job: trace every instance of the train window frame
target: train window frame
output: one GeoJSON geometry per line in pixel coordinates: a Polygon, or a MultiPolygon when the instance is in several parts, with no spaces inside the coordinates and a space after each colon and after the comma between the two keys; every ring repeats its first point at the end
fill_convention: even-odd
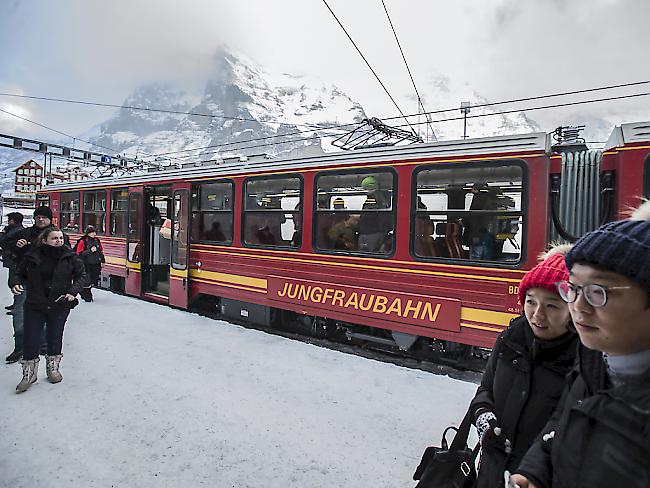
{"type": "Polygon", "coordinates": [[[205,213],[214,214],[230,214],[230,221],[231,235],[229,240],[222,241],[203,239],[195,239],[192,226],[190,229],[190,243],[199,244],[204,244],[224,246],[232,246],[234,240],[235,230],[234,226],[236,185],[234,180],[229,178],[218,178],[220,179],[196,181],[191,184],[190,191],[190,218],[193,223],[196,214],[200,215],[205,213]],[[230,210],[209,210],[195,209],[194,204],[194,200],[192,196],[196,189],[201,186],[207,184],[214,184],[217,183],[228,183],[230,186],[230,192],[231,206],[230,210]]]}
{"type": "Polygon", "coordinates": [[[143,263],[142,251],[143,245],[143,231],[142,227],[143,211],[143,203],[144,197],[142,191],[137,191],[128,193],[128,209],[126,241],[127,247],[127,261],[133,263],[143,263]],[[131,253],[131,245],[134,244],[133,249],[133,253],[131,253]],[[132,201],[136,201],[133,206],[132,201]],[[131,219],[133,215],[136,219],[131,219]]]}
{"type": "Polygon", "coordinates": [[[644,198],[650,199],[650,153],[648,153],[643,164],[643,194],[644,198]]]}
{"type": "Polygon", "coordinates": [[[519,157],[510,159],[481,161],[469,161],[421,164],[413,168],[411,179],[411,199],[409,211],[410,218],[409,225],[409,254],[414,261],[450,264],[464,266],[476,266],[509,269],[518,269],[522,267],[527,259],[529,200],[529,167],[527,162],[519,157]],[[415,254],[416,221],[418,198],[418,175],[423,171],[448,169],[452,167],[460,169],[467,168],[503,167],[505,166],[518,166],[521,170],[521,201],[520,210],[507,213],[518,213],[521,217],[521,247],[518,261],[507,262],[492,260],[484,260],[468,258],[452,258],[436,256],[428,257],[415,254]]]}
{"type": "Polygon", "coordinates": [[[128,202],[129,198],[128,187],[124,187],[122,188],[112,188],[110,191],[110,203],[109,207],[110,211],[110,218],[108,224],[108,235],[116,237],[126,237],[128,230],[128,202]],[[126,208],[124,209],[115,210],[113,207],[113,202],[117,200],[114,198],[114,194],[119,192],[123,192],[126,196],[125,203],[126,201],[126,208]],[[124,232],[122,233],[112,232],[113,216],[114,214],[121,215],[123,226],[124,232]]]}
{"type": "MultiPolygon", "coordinates": [[[[396,252],[398,236],[397,233],[397,224],[399,192],[399,175],[396,169],[392,167],[383,165],[385,166],[371,166],[349,169],[330,169],[317,172],[314,176],[313,184],[312,207],[312,248],[315,253],[326,255],[345,255],[363,258],[378,259],[390,259],[394,257],[396,252]],[[369,174],[388,173],[392,176],[391,201],[392,228],[393,230],[391,251],[388,253],[379,253],[360,251],[354,251],[338,249],[326,249],[318,247],[318,213],[333,213],[333,209],[321,210],[318,209],[318,192],[319,188],[318,181],[321,177],[326,176],[357,174],[369,174]]],[[[360,210],[357,212],[372,212],[372,210],[360,210]]],[[[349,211],[344,211],[340,213],[354,213],[349,211]]]]}
{"type": "Polygon", "coordinates": [[[300,250],[303,240],[304,222],[304,202],[305,198],[304,191],[304,179],[302,175],[298,173],[287,173],[285,174],[265,175],[245,177],[243,181],[241,195],[242,195],[241,210],[240,237],[242,246],[249,248],[278,250],[296,252],[300,250]],[[250,243],[246,241],[246,235],[245,231],[246,227],[247,214],[258,213],[265,213],[263,212],[289,214],[298,214],[301,228],[300,239],[296,246],[286,245],[277,245],[250,243]],[[248,183],[252,181],[261,181],[278,180],[280,179],[298,179],[300,195],[299,202],[300,211],[284,209],[256,210],[247,210],[248,183]]]}
{"type": "Polygon", "coordinates": [[[61,230],[67,233],[82,233],[81,226],[81,210],[80,191],[71,191],[67,192],[61,192],[59,202],[60,215],[59,222],[59,226],[61,230]],[[72,211],[64,211],[63,201],[66,196],[73,196],[72,201],[77,200],[77,209],[76,213],[72,211]],[[69,218],[64,227],[64,215],[74,215],[77,214],[77,229],[70,229],[66,228],[70,221],[69,218]]]}
{"type": "MultiPolygon", "coordinates": [[[[85,228],[89,225],[86,221],[87,215],[94,215],[103,214],[102,220],[103,222],[103,231],[98,230],[96,225],[93,226],[95,229],[97,235],[106,235],[106,220],[108,199],[108,191],[105,189],[93,189],[83,191],[83,197],[81,203],[81,222],[85,228]],[[104,210],[92,210],[88,211],[85,209],[86,203],[86,198],[93,194],[100,194],[103,193],[104,199],[104,210]]],[[[86,232],[80,228],[80,232],[86,232]]]]}
{"type": "Polygon", "coordinates": [[[191,223],[191,215],[192,211],[191,198],[191,191],[185,188],[173,190],[172,197],[172,212],[171,216],[172,224],[170,259],[172,269],[184,271],[188,269],[189,263],[189,254],[191,223]],[[188,218],[184,219],[182,206],[183,200],[183,195],[185,195],[185,205],[190,207],[185,211],[188,218]],[[185,247],[183,250],[182,241],[183,232],[185,235],[185,247]],[[183,225],[189,226],[183,230],[183,225]],[[181,208],[176,208],[178,204],[181,208]]]}

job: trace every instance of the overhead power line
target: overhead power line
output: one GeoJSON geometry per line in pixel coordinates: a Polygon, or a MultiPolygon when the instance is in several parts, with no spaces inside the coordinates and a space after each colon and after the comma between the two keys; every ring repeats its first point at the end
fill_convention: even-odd
{"type": "MultiPolygon", "coordinates": [[[[526,112],[545,109],[556,108],[594,103],[600,102],[617,100],[633,98],[645,96],[650,96],[650,92],[642,93],[595,99],[573,102],[568,102],[535,107],[516,109],[505,111],[487,113],[468,116],[466,118],[475,118],[521,112],[526,112]]],[[[461,117],[455,117],[433,120],[434,123],[463,120],[464,117],[460,116],[461,117]]],[[[407,127],[403,124],[397,127],[407,127]]],[[[427,122],[421,122],[416,124],[423,124],[427,122]]]]}
{"type": "Polygon", "coordinates": [[[332,15],[346,35],[357,51],[373,74],[392,102],[410,127],[414,134],[416,133],[412,126],[388,90],[366,58],[350,35],[338,18],[329,5],[326,0],[322,0],[332,15]]]}
{"type": "MultiPolygon", "coordinates": [[[[646,81],[641,81],[622,84],[605,86],[571,91],[561,92],[537,96],[506,100],[494,102],[472,105],[472,109],[476,108],[494,106],[506,104],[537,100],[562,96],[574,95],[606,90],[650,84],[650,80],[646,81]]],[[[426,114],[436,114],[458,110],[458,106],[452,108],[435,110],[435,111],[426,112],[426,114]]],[[[388,117],[381,120],[394,120],[402,117],[388,117]]],[[[413,117],[419,114],[410,114],[406,117],[413,117]]],[[[459,119],[451,119],[455,121],[459,119]]]]}
{"type": "Polygon", "coordinates": [[[66,103],[109,108],[126,109],[137,111],[142,111],[192,116],[211,118],[217,118],[227,120],[233,120],[275,124],[302,127],[308,127],[316,129],[327,129],[331,127],[326,125],[312,124],[306,124],[283,122],[272,120],[259,120],[251,118],[240,117],[210,114],[198,112],[182,111],[154,108],[126,105],[121,105],[97,102],[48,97],[25,95],[10,93],[0,92],[0,96],[46,101],[66,103]]]}
{"type": "MultiPolygon", "coordinates": [[[[406,68],[412,83],[418,102],[419,106],[424,114],[426,112],[421,97],[415,83],[414,78],[412,74],[400,42],[388,11],[384,0],[381,0],[384,10],[393,33],[397,44],[401,54],[406,68]]],[[[428,126],[433,134],[434,140],[436,140],[435,131],[429,122],[428,126]]],[[[424,116],[428,118],[427,115],[424,116]]]]}
{"type": "Polygon", "coordinates": [[[29,119],[18,115],[9,111],[0,108],[0,112],[1,112],[22,120],[51,131],[70,138],[74,141],[78,141],[108,150],[115,153],[119,152],[114,149],[84,140],[53,128],[29,119]]]}

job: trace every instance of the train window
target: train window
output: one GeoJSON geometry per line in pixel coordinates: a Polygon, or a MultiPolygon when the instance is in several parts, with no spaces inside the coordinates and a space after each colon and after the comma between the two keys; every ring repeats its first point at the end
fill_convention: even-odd
{"type": "Polygon", "coordinates": [[[243,232],[244,242],[248,244],[271,247],[298,248],[301,242],[302,214],[302,183],[300,177],[258,177],[247,179],[245,183],[245,194],[243,232]]]}
{"type": "Polygon", "coordinates": [[[413,211],[415,215],[412,234],[412,247],[414,255],[421,258],[437,258],[508,263],[513,264],[519,262],[522,254],[522,238],[523,216],[522,207],[524,170],[520,163],[496,164],[471,163],[473,164],[436,165],[418,170],[415,175],[417,188],[413,211]]]}
{"type": "Polygon", "coordinates": [[[83,224],[86,228],[89,224],[93,226],[98,234],[105,234],[106,210],[106,190],[98,190],[96,191],[85,191],[83,194],[83,224]]]}
{"type": "Polygon", "coordinates": [[[129,195],[128,206],[128,221],[127,244],[128,251],[127,255],[128,261],[137,263],[142,261],[142,236],[141,229],[142,223],[141,219],[142,199],[142,193],[132,193],[129,195]]]}
{"type": "Polygon", "coordinates": [[[115,189],[111,191],[110,218],[109,233],[113,236],[125,236],[127,227],[128,203],[128,189],[115,189]]]}
{"type": "Polygon", "coordinates": [[[188,253],[188,238],[189,204],[188,191],[183,189],[174,192],[173,209],[173,221],[172,246],[172,268],[182,270],[187,269],[188,253]]]}
{"type": "Polygon", "coordinates": [[[393,203],[394,186],[396,179],[390,169],[377,171],[326,173],[317,176],[316,183],[317,196],[314,228],[315,232],[315,247],[320,250],[353,252],[354,253],[389,255],[394,250],[395,207],[393,203]]]}
{"type": "Polygon", "coordinates": [[[216,181],[192,185],[192,220],[191,237],[193,241],[206,241],[230,244],[233,238],[233,183],[229,181],[216,181]]]}
{"type": "Polygon", "coordinates": [[[60,215],[61,217],[60,226],[63,231],[79,232],[79,220],[80,216],[79,211],[79,192],[70,192],[66,193],[62,193],[60,199],[60,215]]]}

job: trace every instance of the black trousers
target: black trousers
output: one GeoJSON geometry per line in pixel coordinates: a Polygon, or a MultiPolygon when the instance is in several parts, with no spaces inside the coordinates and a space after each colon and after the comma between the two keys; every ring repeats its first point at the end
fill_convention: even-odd
{"type": "Polygon", "coordinates": [[[42,330],[46,325],[47,345],[47,353],[52,356],[61,354],[64,328],[70,309],[66,307],[59,307],[46,311],[36,310],[26,307],[24,309],[24,319],[23,360],[29,360],[36,359],[39,354],[42,330]]]}

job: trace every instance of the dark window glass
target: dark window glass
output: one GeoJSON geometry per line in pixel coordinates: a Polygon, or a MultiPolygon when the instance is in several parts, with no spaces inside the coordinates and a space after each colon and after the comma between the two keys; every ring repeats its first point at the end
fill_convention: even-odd
{"type": "Polygon", "coordinates": [[[97,191],[85,191],[83,195],[83,223],[84,227],[91,225],[93,226],[98,234],[105,234],[106,198],[106,190],[99,190],[97,191]]]}
{"type": "Polygon", "coordinates": [[[65,231],[74,232],[79,232],[79,220],[80,216],[79,209],[79,192],[70,192],[68,193],[62,193],[60,201],[60,213],[61,217],[60,228],[65,231]]]}
{"type": "Polygon", "coordinates": [[[141,217],[142,197],[142,193],[133,193],[129,195],[128,216],[128,231],[127,235],[128,259],[131,262],[142,262],[142,254],[141,217]]]}
{"type": "Polygon", "coordinates": [[[111,190],[111,202],[110,219],[109,234],[115,236],[125,236],[127,227],[128,205],[128,190],[124,189],[117,189],[115,190],[111,190]]]}
{"type": "Polygon", "coordinates": [[[316,180],[317,204],[314,229],[316,234],[314,239],[315,247],[320,250],[341,251],[377,255],[390,255],[394,248],[395,208],[393,204],[394,178],[392,171],[378,171],[354,172],[320,174],[316,180]]]}
{"type": "Polygon", "coordinates": [[[244,242],[248,244],[271,247],[298,248],[301,242],[302,214],[301,179],[297,177],[286,177],[276,178],[260,177],[247,180],[245,186],[244,219],[244,242]]]}
{"type": "Polygon", "coordinates": [[[439,165],[417,171],[417,192],[415,201],[412,243],[414,253],[417,257],[459,259],[512,263],[518,262],[522,256],[523,220],[522,204],[523,198],[523,167],[517,164],[491,164],[473,163],[469,165],[439,165]]]}
{"type": "Polygon", "coordinates": [[[228,244],[232,242],[233,236],[233,183],[229,181],[218,181],[197,184],[192,186],[192,221],[191,236],[193,241],[208,241],[228,244]]]}
{"type": "Polygon", "coordinates": [[[187,269],[188,247],[188,230],[187,226],[189,219],[189,200],[187,190],[179,190],[174,193],[174,203],[173,212],[174,218],[173,222],[172,245],[172,268],[182,270],[187,269]]]}

